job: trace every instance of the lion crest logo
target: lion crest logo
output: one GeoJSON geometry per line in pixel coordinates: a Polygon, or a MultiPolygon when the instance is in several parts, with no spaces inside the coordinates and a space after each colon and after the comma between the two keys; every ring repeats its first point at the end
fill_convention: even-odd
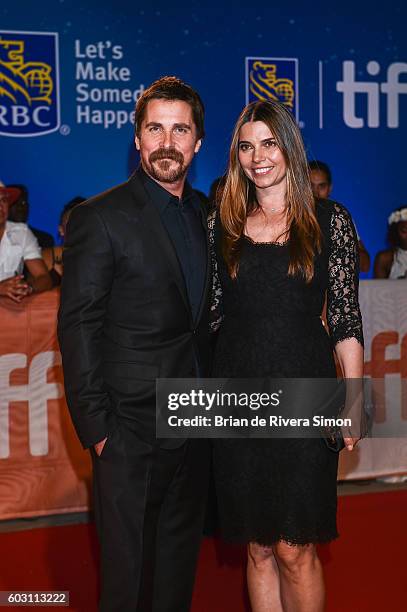
{"type": "Polygon", "coordinates": [[[278,101],[282,103],[286,106],[297,116],[298,82],[298,64],[296,59],[260,58],[246,58],[246,93],[247,103],[253,101],[261,100],[265,101],[270,100],[278,101]]]}
{"type": "Polygon", "coordinates": [[[46,33],[0,32],[0,134],[12,136],[33,136],[40,135],[54,131],[59,128],[59,103],[58,80],[57,34],[46,33]]]}

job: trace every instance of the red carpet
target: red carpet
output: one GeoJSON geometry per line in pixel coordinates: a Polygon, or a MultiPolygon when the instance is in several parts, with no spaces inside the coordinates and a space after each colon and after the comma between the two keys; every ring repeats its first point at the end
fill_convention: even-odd
{"type": "MultiPolygon", "coordinates": [[[[340,497],[339,502],[339,517],[340,539],[319,549],[324,566],[328,596],[327,612],[404,612],[407,608],[406,564],[407,536],[406,524],[407,506],[407,490],[340,497]]],[[[93,525],[75,525],[0,534],[0,590],[70,590],[71,609],[80,612],[95,612],[97,597],[97,546],[93,525]]],[[[244,588],[244,550],[226,547],[214,539],[206,539],[202,547],[192,612],[247,612],[248,608],[244,588]]]]}

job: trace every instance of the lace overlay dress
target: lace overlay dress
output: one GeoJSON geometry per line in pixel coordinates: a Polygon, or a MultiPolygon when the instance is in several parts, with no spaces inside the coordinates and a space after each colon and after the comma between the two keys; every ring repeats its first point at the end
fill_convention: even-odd
{"type": "MultiPolygon", "coordinates": [[[[314,280],[308,285],[302,278],[288,276],[289,244],[259,243],[243,238],[238,276],[234,281],[229,276],[221,254],[221,229],[218,216],[214,213],[208,220],[214,278],[212,309],[212,330],[219,330],[215,353],[213,377],[336,377],[333,347],[344,339],[355,338],[363,345],[362,324],[358,301],[358,251],[356,234],[349,214],[343,206],[334,202],[322,201],[317,206],[317,215],[323,236],[323,250],[315,259],[314,280]],[[327,298],[327,315],[330,337],[320,320],[326,294],[327,298]]],[[[254,541],[267,545],[281,540],[298,545],[328,541],[337,537],[336,518],[336,485],[338,454],[328,449],[323,439],[223,439],[214,441],[214,469],[221,533],[226,540],[240,542],[254,541]]]]}

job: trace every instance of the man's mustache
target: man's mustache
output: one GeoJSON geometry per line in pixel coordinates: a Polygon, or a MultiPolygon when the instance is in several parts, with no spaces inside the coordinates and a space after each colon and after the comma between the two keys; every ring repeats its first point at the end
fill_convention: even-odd
{"type": "Polygon", "coordinates": [[[182,165],[183,165],[184,161],[184,157],[182,153],[178,151],[173,147],[165,148],[162,147],[152,152],[149,157],[149,162],[152,163],[165,159],[170,159],[182,165]]]}

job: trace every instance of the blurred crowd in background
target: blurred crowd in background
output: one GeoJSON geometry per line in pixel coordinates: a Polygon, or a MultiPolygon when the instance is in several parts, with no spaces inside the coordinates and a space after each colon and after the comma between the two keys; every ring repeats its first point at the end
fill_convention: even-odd
{"type": "MultiPolygon", "coordinates": [[[[29,295],[49,290],[60,285],[63,273],[63,248],[70,213],[74,207],[87,200],[83,196],[75,196],[62,207],[55,237],[39,228],[32,227],[29,221],[30,212],[29,193],[27,187],[22,184],[14,184],[4,185],[0,180],[0,296],[19,302],[29,295]]],[[[388,279],[407,279],[407,204],[393,211],[388,218],[386,239],[388,248],[377,253],[373,263],[373,278],[388,279]]],[[[322,161],[315,160],[308,163],[312,188],[315,198],[329,200],[333,189],[333,180],[331,171],[328,165],[322,161]]],[[[199,190],[197,193],[209,213],[213,208],[219,206],[222,196],[224,177],[219,177],[213,181],[208,196],[199,190]]],[[[366,273],[371,269],[371,258],[363,243],[362,237],[355,227],[359,243],[360,263],[360,271],[366,273]]],[[[385,227],[382,234],[386,233],[385,227]]]]}

